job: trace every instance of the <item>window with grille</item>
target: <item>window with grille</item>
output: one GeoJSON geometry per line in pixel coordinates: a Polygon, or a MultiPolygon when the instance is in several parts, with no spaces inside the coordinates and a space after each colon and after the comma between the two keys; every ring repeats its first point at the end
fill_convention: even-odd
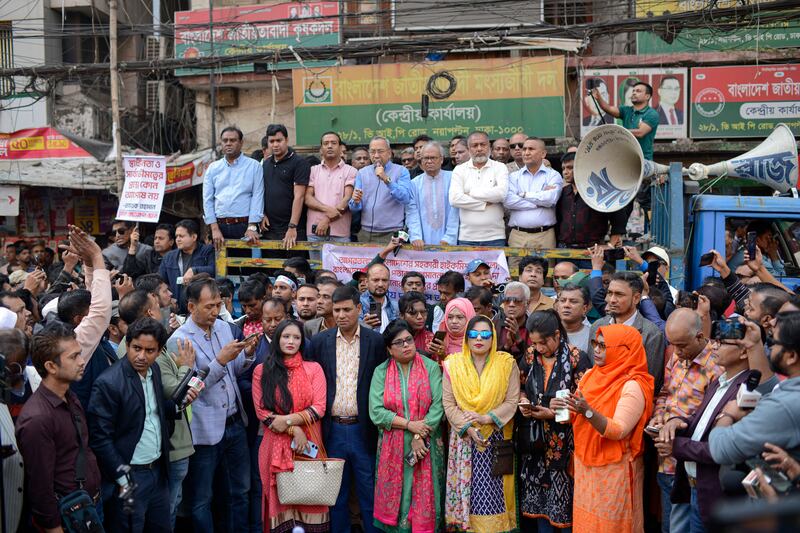
{"type": "Polygon", "coordinates": [[[146,110],[149,112],[158,112],[159,108],[159,80],[148,80],[146,83],[146,110]]]}
{"type": "MultiPolygon", "coordinates": [[[[14,68],[12,26],[12,21],[0,21],[0,68],[14,68]]],[[[0,76],[0,95],[7,95],[13,92],[14,83],[12,77],[0,76]]]]}

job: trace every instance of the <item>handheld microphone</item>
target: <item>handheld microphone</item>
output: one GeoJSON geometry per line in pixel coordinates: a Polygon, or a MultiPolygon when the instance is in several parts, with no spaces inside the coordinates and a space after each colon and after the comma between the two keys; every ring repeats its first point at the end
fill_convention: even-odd
{"type": "Polygon", "coordinates": [[[188,403],[187,395],[190,388],[198,391],[199,392],[203,390],[204,386],[204,380],[209,371],[206,367],[205,369],[193,369],[187,373],[174,392],[171,399],[180,409],[184,409],[188,403]]]}
{"type": "Polygon", "coordinates": [[[760,381],[762,374],[759,370],[753,370],[748,377],[746,382],[741,384],[738,392],[737,393],[737,405],[742,409],[751,409],[755,408],[762,395],[756,389],[760,381]]]}

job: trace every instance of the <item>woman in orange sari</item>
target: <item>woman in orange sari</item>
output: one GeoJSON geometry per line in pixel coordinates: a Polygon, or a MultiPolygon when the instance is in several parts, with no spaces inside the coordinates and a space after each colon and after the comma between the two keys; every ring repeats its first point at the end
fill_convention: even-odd
{"type": "Polygon", "coordinates": [[[573,506],[573,530],[577,532],[610,533],[642,532],[644,528],[643,517],[643,430],[652,411],[654,384],[653,378],[648,374],[646,357],[640,333],[632,327],[624,325],[609,325],[598,329],[596,340],[592,341],[594,365],[581,379],[577,392],[564,400],[552,399],[550,409],[567,408],[573,413],[573,421],[575,469],[573,506]]]}
{"type": "Polygon", "coordinates": [[[299,322],[284,319],[278,326],[274,333],[270,352],[263,363],[255,367],[252,383],[253,402],[258,419],[268,427],[261,444],[258,457],[262,486],[262,522],[264,532],[283,533],[292,531],[295,526],[300,526],[308,533],[321,533],[329,530],[329,508],[325,506],[282,505],[278,500],[277,489],[277,473],[294,470],[294,453],[301,453],[310,449],[308,444],[321,435],[319,420],[324,416],[326,404],[326,381],[321,367],[318,363],[304,360],[302,354],[304,342],[303,329],[299,322]]]}

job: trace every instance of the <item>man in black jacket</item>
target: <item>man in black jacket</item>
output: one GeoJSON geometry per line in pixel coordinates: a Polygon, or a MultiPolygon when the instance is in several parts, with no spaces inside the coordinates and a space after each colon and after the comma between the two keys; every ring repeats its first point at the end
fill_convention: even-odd
{"type": "MultiPolygon", "coordinates": [[[[134,484],[132,509],[123,510],[123,501],[119,497],[114,499],[109,523],[112,530],[123,531],[171,532],[168,482],[169,460],[169,441],[174,421],[180,414],[171,400],[164,398],[159,367],[153,364],[166,343],[168,333],[159,322],[151,318],[141,318],[129,326],[126,336],[127,356],[98,377],[94,385],[89,406],[90,444],[97,457],[105,482],[118,484],[120,494],[134,484]],[[130,464],[130,478],[120,468],[130,464]]],[[[193,389],[189,396],[190,401],[196,396],[193,389]]]]}
{"type": "Polygon", "coordinates": [[[362,327],[358,321],[361,310],[360,295],[354,287],[348,285],[337,288],[332,295],[334,315],[337,327],[326,330],[313,337],[308,351],[323,368],[327,385],[327,397],[326,414],[323,420],[323,438],[330,456],[346,460],[341,489],[335,505],[331,509],[331,530],[335,533],[350,531],[350,517],[348,507],[349,486],[354,478],[365,533],[372,533],[377,531],[373,524],[373,489],[375,481],[375,454],[377,446],[377,430],[369,417],[369,391],[374,371],[386,358],[386,349],[381,335],[368,327],[362,327]]]}

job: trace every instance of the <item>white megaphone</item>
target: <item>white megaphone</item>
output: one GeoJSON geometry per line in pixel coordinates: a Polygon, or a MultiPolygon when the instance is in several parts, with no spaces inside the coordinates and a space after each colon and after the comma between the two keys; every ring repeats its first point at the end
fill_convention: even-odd
{"type": "Polygon", "coordinates": [[[640,187],[643,178],[655,175],[668,173],[670,167],[644,159],[638,140],[631,132],[619,125],[602,125],[592,129],[581,141],[575,156],[574,173],[575,183],[585,203],[594,210],[602,212],[612,212],[620,210],[634,199],[640,187]]]}
{"type": "Polygon", "coordinates": [[[726,176],[753,180],[783,193],[788,192],[797,186],[798,180],[798,156],[797,145],[793,134],[788,126],[782,123],[777,125],[771,134],[758,146],[737,158],[707,166],[700,163],[693,163],[688,170],[689,177],[694,180],[702,180],[712,176],[726,176]]]}

